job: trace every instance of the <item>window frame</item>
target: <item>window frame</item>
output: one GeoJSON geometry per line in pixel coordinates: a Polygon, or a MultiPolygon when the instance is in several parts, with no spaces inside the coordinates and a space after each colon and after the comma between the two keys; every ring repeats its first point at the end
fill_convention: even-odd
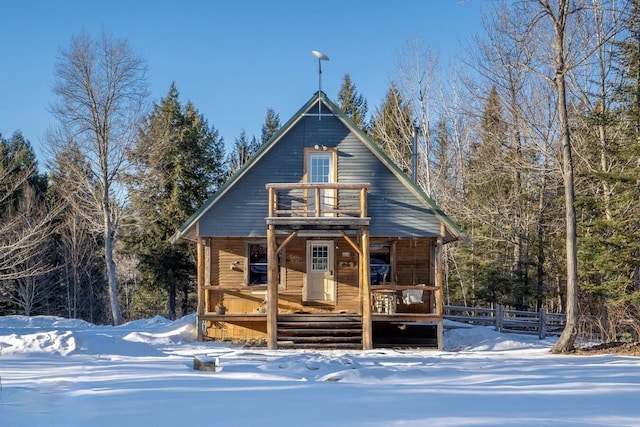
{"type": "MultiPolygon", "coordinates": [[[[312,160],[314,156],[321,157],[329,157],[328,183],[338,183],[338,151],[337,147],[328,147],[316,144],[315,146],[304,148],[303,173],[303,182],[308,183],[316,183],[311,180],[312,176],[312,160]],[[316,147],[323,147],[321,148],[314,148],[316,147]]],[[[339,193],[335,190],[323,190],[322,203],[334,209],[338,204],[337,197],[339,193]],[[330,200],[330,204],[325,201],[325,197],[330,200]]],[[[303,192],[303,197],[308,210],[309,206],[310,194],[306,188],[303,192]]],[[[331,213],[325,213],[325,216],[335,216],[331,213]]]]}
{"type": "MultiPolygon", "coordinates": [[[[268,269],[266,256],[267,255],[266,250],[267,244],[266,240],[253,240],[245,242],[245,270],[244,285],[251,288],[256,289],[267,288],[266,274],[267,274],[265,269],[265,283],[251,283],[251,267],[255,265],[260,265],[264,264],[268,269]],[[251,263],[251,248],[256,245],[259,245],[265,247],[265,263],[251,263]]],[[[286,287],[286,248],[284,247],[278,255],[279,279],[278,287],[285,289],[286,287]]]]}
{"type": "Polygon", "coordinates": [[[371,241],[369,245],[369,274],[370,286],[374,286],[376,287],[386,285],[392,285],[396,284],[396,241],[371,241]],[[374,275],[372,269],[375,265],[371,262],[376,253],[382,254],[382,248],[388,248],[388,256],[389,260],[388,264],[376,264],[379,265],[388,265],[389,269],[389,278],[385,280],[384,278],[377,283],[374,283],[374,275]]]}

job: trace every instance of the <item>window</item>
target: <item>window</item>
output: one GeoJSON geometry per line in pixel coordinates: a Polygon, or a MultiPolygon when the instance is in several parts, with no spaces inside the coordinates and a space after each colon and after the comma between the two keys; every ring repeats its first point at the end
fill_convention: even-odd
{"type": "MultiPolygon", "coordinates": [[[[268,268],[267,259],[267,243],[249,243],[247,246],[248,271],[247,278],[247,284],[250,286],[267,285],[267,272],[268,268]]],[[[280,284],[284,283],[284,251],[279,253],[278,261],[278,265],[280,272],[280,284]]]]}
{"type": "MultiPolygon", "coordinates": [[[[323,184],[336,182],[336,158],[337,158],[335,149],[327,149],[324,145],[321,151],[319,148],[305,148],[305,181],[308,183],[314,183],[323,184]]],[[[320,212],[320,216],[331,216],[335,215],[333,211],[337,203],[336,199],[337,193],[334,189],[328,189],[324,188],[319,193],[319,200],[316,200],[316,192],[313,190],[306,191],[305,196],[307,207],[307,211],[311,216],[315,212],[320,212]]],[[[321,147],[317,145],[314,147],[321,147]]]]}
{"type": "Polygon", "coordinates": [[[310,155],[309,159],[310,165],[309,164],[310,171],[309,182],[316,183],[327,183],[331,181],[331,171],[330,167],[331,163],[331,154],[315,154],[310,155]]]}
{"type": "Polygon", "coordinates": [[[311,260],[312,272],[324,272],[329,271],[329,250],[327,244],[314,244],[310,247],[312,248],[311,260]]]}
{"type": "Polygon", "coordinates": [[[248,285],[262,285],[267,284],[267,245],[260,243],[250,243],[248,246],[248,256],[249,264],[248,285]]]}
{"type": "Polygon", "coordinates": [[[392,246],[389,244],[383,244],[375,245],[370,245],[370,279],[371,285],[381,285],[386,283],[393,282],[392,275],[393,271],[392,260],[392,246]]]}

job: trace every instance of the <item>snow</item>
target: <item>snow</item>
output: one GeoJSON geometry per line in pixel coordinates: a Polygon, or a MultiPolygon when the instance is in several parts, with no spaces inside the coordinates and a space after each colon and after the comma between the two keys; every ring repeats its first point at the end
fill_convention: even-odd
{"type": "Polygon", "coordinates": [[[0,316],[0,426],[87,426],[98,427],[212,425],[231,426],[471,426],[640,426],[640,410],[636,403],[640,392],[640,358],[611,355],[583,356],[550,355],[553,340],[540,340],[530,335],[500,334],[489,328],[446,323],[445,350],[300,351],[247,348],[232,344],[195,341],[195,317],[191,315],[174,322],[160,317],[137,321],[117,327],[92,325],[83,321],[49,317],[0,316]],[[220,361],[216,371],[193,371],[193,357],[220,361]]]}

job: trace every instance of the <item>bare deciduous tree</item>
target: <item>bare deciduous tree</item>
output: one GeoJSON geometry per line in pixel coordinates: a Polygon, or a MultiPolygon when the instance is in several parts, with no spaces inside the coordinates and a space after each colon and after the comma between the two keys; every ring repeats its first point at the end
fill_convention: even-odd
{"type": "Polygon", "coordinates": [[[416,180],[431,198],[435,196],[436,181],[440,178],[436,175],[437,160],[435,156],[438,147],[434,146],[436,139],[432,134],[436,124],[436,106],[441,105],[441,100],[436,99],[441,90],[438,86],[439,79],[438,56],[430,47],[421,45],[418,40],[414,39],[407,44],[399,56],[396,65],[399,85],[399,89],[414,115],[414,125],[418,131],[416,138],[418,138],[417,150],[415,154],[419,159],[416,166],[417,172],[416,180]]]}
{"type": "Polygon", "coordinates": [[[0,292],[3,298],[21,308],[25,315],[30,315],[35,307],[47,298],[50,287],[48,282],[43,278],[55,268],[49,263],[46,255],[50,237],[54,229],[53,225],[55,216],[59,211],[55,208],[46,207],[37,197],[33,188],[25,184],[21,189],[20,199],[15,208],[11,207],[5,212],[4,220],[0,222],[0,292]]]}
{"type": "Polygon", "coordinates": [[[557,92],[556,105],[562,157],[562,173],[564,188],[564,196],[566,231],[565,239],[566,257],[566,317],[567,321],[564,331],[553,348],[553,352],[565,352],[573,349],[578,330],[578,284],[577,243],[574,172],[572,143],[568,109],[567,73],[580,62],[582,42],[574,30],[581,27],[577,22],[570,23],[571,18],[580,19],[583,10],[570,0],[529,0],[524,8],[519,9],[514,12],[527,20],[524,27],[528,40],[526,46],[531,48],[528,52],[527,62],[535,72],[547,79],[557,92]],[[542,48],[535,51],[534,45],[542,48]],[[535,44],[533,40],[541,40],[535,44]]]}
{"type": "Polygon", "coordinates": [[[136,139],[140,121],[146,112],[148,93],[147,69],[144,61],[131,50],[126,41],[113,39],[103,33],[100,38],[94,39],[84,32],[72,37],[70,48],[61,51],[55,70],[53,92],[57,99],[51,110],[61,125],[50,139],[54,153],[58,153],[71,147],[83,155],[87,163],[70,164],[66,174],[81,190],[74,201],[75,207],[104,237],[104,252],[113,322],[118,325],[123,321],[118,299],[116,269],[114,258],[114,243],[117,237],[120,216],[125,198],[120,180],[126,166],[125,150],[136,139]]]}
{"type": "MultiPolygon", "coordinates": [[[[35,191],[30,185],[29,181],[36,173],[36,162],[25,162],[20,153],[11,153],[6,144],[2,143],[0,147],[0,281],[15,280],[23,277],[39,275],[51,269],[39,254],[38,250],[49,237],[52,231],[51,223],[55,213],[53,208],[49,213],[40,207],[36,199],[35,191]],[[21,270],[15,267],[22,265],[21,270]]],[[[21,140],[21,135],[17,134],[13,137],[21,140]]],[[[0,143],[5,141],[0,134],[0,143]]]]}

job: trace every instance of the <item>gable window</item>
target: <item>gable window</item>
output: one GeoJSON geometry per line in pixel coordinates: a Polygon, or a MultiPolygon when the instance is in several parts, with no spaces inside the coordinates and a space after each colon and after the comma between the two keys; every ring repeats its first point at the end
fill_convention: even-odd
{"type": "MultiPolygon", "coordinates": [[[[247,243],[247,259],[248,263],[247,274],[247,285],[252,286],[256,286],[267,285],[267,272],[268,268],[267,257],[267,244],[262,242],[255,243],[247,243]]],[[[284,283],[284,250],[278,255],[278,266],[280,273],[280,284],[284,283]]]]}
{"type": "Polygon", "coordinates": [[[393,245],[388,243],[383,244],[374,244],[370,245],[370,281],[371,285],[382,285],[388,283],[393,282],[394,267],[393,264],[393,245]]]}
{"type": "MultiPolygon", "coordinates": [[[[337,167],[336,160],[336,150],[322,146],[317,145],[313,148],[305,148],[305,163],[304,168],[305,182],[310,183],[326,184],[336,182],[336,171],[337,167]]],[[[336,197],[337,195],[335,189],[322,189],[317,193],[313,190],[307,191],[305,196],[307,207],[307,211],[311,216],[318,213],[322,216],[333,216],[333,211],[337,204],[336,197]],[[315,199],[319,194],[319,200],[315,199]]]]}
{"type": "Polygon", "coordinates": [[[330,166],[332,162],[331,155],[330,153],[313,153],[309,155],[309,182],[316,183],[326,183],[331,182],[331,170],[330,166]]]}

